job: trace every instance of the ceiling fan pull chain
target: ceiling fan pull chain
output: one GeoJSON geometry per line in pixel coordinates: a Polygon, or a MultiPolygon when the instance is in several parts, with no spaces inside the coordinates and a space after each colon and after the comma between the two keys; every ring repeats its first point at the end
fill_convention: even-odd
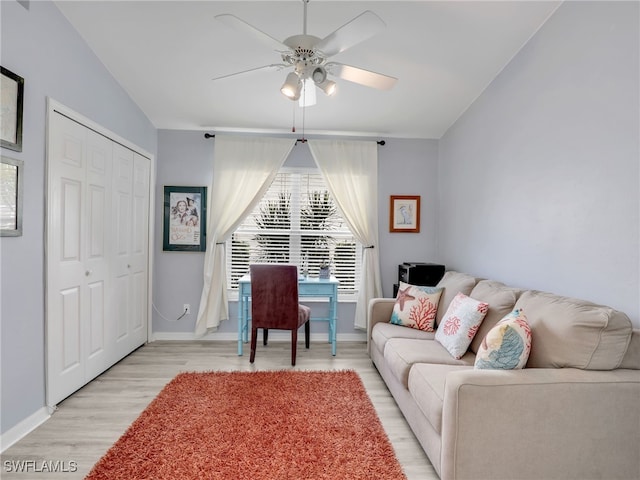
{"type": "Polygon", "coordinates": [[[295,125],[296,117],[296,104],[294,103],[292,103],[293,107],[292,112],[293,121],[292,119],[292,133],[295,133],[296,131],[295,125]]]}
{"type": "Polygon", "coordinates": [[[304,105],[302,108],[302,141],[305,142],[306,142],[305,133],[305,116],[306,108],[304,105]]]}

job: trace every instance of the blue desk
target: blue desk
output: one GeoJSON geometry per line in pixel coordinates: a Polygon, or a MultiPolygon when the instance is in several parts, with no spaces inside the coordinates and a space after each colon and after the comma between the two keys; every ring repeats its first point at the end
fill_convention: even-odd
{"type": "MultiPolygon", "coordinates": [[[[329,313],[328,317],[311,317],[311,321],[327,321],[329,326],[329,341],[332,347],[332,355],[336,356],[336,342],[338,286],[339,282],[334,276],[329,279],[307,278],[300,277],[299,282],[299,297],[327,297],[329,301],[329,313]]],[[[248,274],[238,280],[239,288],[238,311],[238,355],[243,355],[243,343],[248,342],[249,338],[250,307],[249,306],[251,294],[251,280],[248,274]]]]}

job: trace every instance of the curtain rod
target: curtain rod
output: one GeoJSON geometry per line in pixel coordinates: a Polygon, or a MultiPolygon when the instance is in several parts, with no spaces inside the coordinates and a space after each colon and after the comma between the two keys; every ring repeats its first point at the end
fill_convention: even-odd
{"type": "MultiPolygon", "coordinates": [[[[215,134],[205,133],[204,134],[204,138],[208,139],[213,138],[215,138],[215,134]]],[[[381,140],[376,142],[378,145],[383,146],[387,143],[386,142],[385,140],[381,140]]],[[[305,143],[307,142],[307,139],[303,139],[305,138],[301,139],[296,139],[296,142],[305,143]]]]}

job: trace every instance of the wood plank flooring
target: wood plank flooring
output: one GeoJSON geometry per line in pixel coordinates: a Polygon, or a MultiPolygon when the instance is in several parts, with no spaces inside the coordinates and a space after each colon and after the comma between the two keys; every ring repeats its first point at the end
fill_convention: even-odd
{"type": "Polygon", "coordinates": [[[337,356],[331,356],[329,344],[313,343],[308,351],[299,343],[296,368],[290,366],[290,343],[273,341],[265,348],[259,340],[255,363],[251,366],[247,348],[243,357],[237,356],[237,342],[191,341],[187,342],[157,341],[143,346],[59,404],[57,410],[48,421],[4,452],[1,457],[0,476],[3,480],[82,479],[165,385],[178,373],[186,371],[238,370],[242,371],[283,369],[310,370],[330,370],[353,369],[359,373],[406,474],[409,480],[437,480],[438,477],[365,351],[367,346],[361,342],[339,342],[337,356]],[[63,473],[34,471],[43,469],[56,463],[61,468],[76,471],[63,473]],[[20,461],[32,460],[27,471],[15,472],[20,461]]]}

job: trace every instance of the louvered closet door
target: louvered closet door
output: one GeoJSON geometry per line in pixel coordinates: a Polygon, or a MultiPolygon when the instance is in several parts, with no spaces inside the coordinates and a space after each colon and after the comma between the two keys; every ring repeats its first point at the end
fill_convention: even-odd
{"type": "Polygon", "coordinates": [[[95,375],[108,367],[111,355],[108,343],[108,304],[106,296],[109,289],[108,231],[110,176],[112,142],[68,118],[59,115],[50,124],[47,243],[47,403],[53,405],[86,383],[87,375],[95,375]]]}

